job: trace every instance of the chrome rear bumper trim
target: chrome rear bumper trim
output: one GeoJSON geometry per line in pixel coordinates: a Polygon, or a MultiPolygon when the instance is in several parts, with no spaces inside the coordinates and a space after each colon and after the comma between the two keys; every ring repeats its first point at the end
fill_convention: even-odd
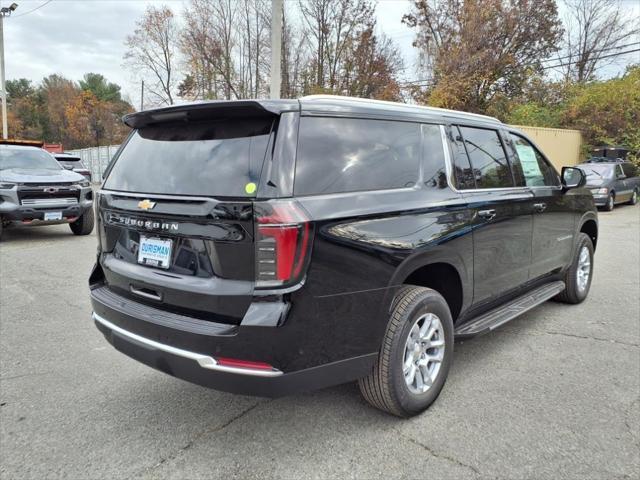
{"type": "Polygon", "coordinates": [[[106,327],[118,333],[135,341],[170,354],[196,361],[201,367],[206,369],[228,373],[253,376],[266,377],[274,377],[282,375],[282,371],[276,369],[270,370],[266,370],[247,368],[242,368],[219,365],[217,361],[212,357],[206,355],[188,351],[157,342],[128,331],[110,322],[93,311],[92,318],[106,327]]]}

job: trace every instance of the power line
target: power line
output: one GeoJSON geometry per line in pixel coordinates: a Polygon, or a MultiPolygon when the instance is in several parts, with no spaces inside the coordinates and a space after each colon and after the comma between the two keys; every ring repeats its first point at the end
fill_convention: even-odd
{"type": "MultiPolygon", "coordinates": [[[[618,52],[613,54],[605,55],[598,57],[598,60],[601,59],[613,57],[627,54],[636,52],[640,52],[640,48],[629,50],[622,52],[618,52]]],[[[566,63],[561,63],[554,65],[543,66],[542,69],[557,68],[579,63],[582,61],[577,59],[577,61],[566,63]]]]}
{"type": "MultiPolygon", "coordinates": [[[[419,80],[399,82],[400,85],[413,86],[411,85],[422,86],[428,86],[435,83],[433,79],[423,79],[419,80]],[[425,84],[423,85],[416,85],[418,84],[425,84]]],[[[621,52],[618,52],[598,57],[598,61],[600,59],[615,57],[631,53],[640,52],[640,48],[636,48],[638,49],[634,49],[621,52]]],[[[564,67],[575,64],[580,63],[580,59],[575,61],[565,63],[561,62],[553,65],[548,65],[540,67],[544,70],[553,68],[564,67]]],[[[615,48],[610,48],[599,50],[598,52],[611,50],[615,48]]],[[[640,44],[640,42],[636,42],[628,45],[629,46],[640,44]]],[[[554,59],[555,62],[558,59],[554,59]]],[[[622,46],[619,48],[623,48],[622,46]]]]}
{"type": "Polygon", "coordinates": [[[53,1],[54,0],[47,0],[42,4],[28,11],[17,15],[13,15],[12,18],[18,18],[27,15],[36,11],[45,6],[53,1]]]}
{"type": "MultiPolygon", "coordinates": [[[[640,41],[631,43],[622,45],[600,49],[596,49],[591,52],[595,54],[599,53],[614,50],[619,50],[633,46],[640,45],[640,41]]],[[[541,61],[544,63],[549,62],[555,62],[561,60],[575,58],[576,54],[572,55],[567,55],[562,57],[550,58],[541,61]]]]}

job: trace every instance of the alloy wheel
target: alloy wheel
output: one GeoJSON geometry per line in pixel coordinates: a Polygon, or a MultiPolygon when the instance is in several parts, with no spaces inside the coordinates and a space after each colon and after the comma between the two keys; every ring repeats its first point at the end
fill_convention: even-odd
{"type": "Polygon", "coordinates": [[[436,380],[444,357],[445,349],[445,343],[444,330],[440,318],[432,313],[428,313],[419,317],[412,326],[405,344],[403,364],[403,372],[406,385],[412,393],[421,394],[429,390],[436,380]]]}
{"type": "Polygon", "coordinates": [[[591,273],[591,259],[589,250],[587,246],[583,246],[580,251],[578,261],[578,267],[576,273],[578,290],[581,292],[585,291],[588,285],[589,280],[591,273]]]}

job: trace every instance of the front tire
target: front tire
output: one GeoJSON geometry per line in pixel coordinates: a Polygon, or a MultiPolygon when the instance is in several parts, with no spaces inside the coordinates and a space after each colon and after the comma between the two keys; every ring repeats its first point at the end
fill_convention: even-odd
{"type": "Polygon", "coordinates": [[[89,235],[93,231],[94,225],[94,213],[93,208],[89,208],[74,222],[69,224],[70,228],[74,235],[89,235]]]}
{"type": "Polygon", "coordinates": [[[564,291],[556,297],[557,300],[571,304],[578,304],[585,300],[588,295],[593,275],[593,257],[594,251],[592,242],[588,235],[580,232],[578,240],[578,245],[571,265],[565,274],[564,280],[566,287],[564,291]]]}
{"type": "Polygon", "coordinates": [[[607,199],[607,203],[605,205],[604,210],[609,212],[613,210],[615,205],[615,197],[614,193],[610,193],[607,199]]]}
{"type": "Polygon", "coordinates": [[[444,298],[434,290],[421,287],[405,287],[399,291],[396,297],[378,358],[372,372],[366,377],[358,381],[360,390],[365,399],[374,407],[400,417],[408,417],[418,414],[428,408],[436,399],[444,386],[453,358],[454,329],[450,310],[444,298]]]}

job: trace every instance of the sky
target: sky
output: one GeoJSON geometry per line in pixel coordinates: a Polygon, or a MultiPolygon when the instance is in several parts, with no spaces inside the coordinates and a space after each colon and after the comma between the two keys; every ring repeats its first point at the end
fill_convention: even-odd
{"type": "MultiPolygon", "coordinates": [[[[139,97],[139,80],[129,71],[123,68],[124,40],[135,28],[135,21],[141,16],[148,5],[169,5],[177,14],[183,10],[184,0],[48,0],[14,0],[20,5],[12,16],[4,20],[6,79],[26,78],[38,81],[54,72],[77,81],[87,72],[102,73],[108,80],[122,85],[123,93],[136,103],[139,97]]],[[[416,49],[412,47],[413,31],[401,23],[402,16],[410,10],[411,0],[378,0],[377,12],[378,30],[384,33],[395,41],[403,55],[405,66],[404,80],[417,79],[415,64],[417,58],[416,49]]],[[[623,0],[622,6],[628,14],[640,18],[640,0],[623,0]]],[[[614,76],[622,70],[629,59],[608,69],[605,75],[614,76]]],[[[1,6],[8,6],[13,0],[0,0],[1,6]]],[[[640,61],[640,54],[635,60],[640,61]]]]}

